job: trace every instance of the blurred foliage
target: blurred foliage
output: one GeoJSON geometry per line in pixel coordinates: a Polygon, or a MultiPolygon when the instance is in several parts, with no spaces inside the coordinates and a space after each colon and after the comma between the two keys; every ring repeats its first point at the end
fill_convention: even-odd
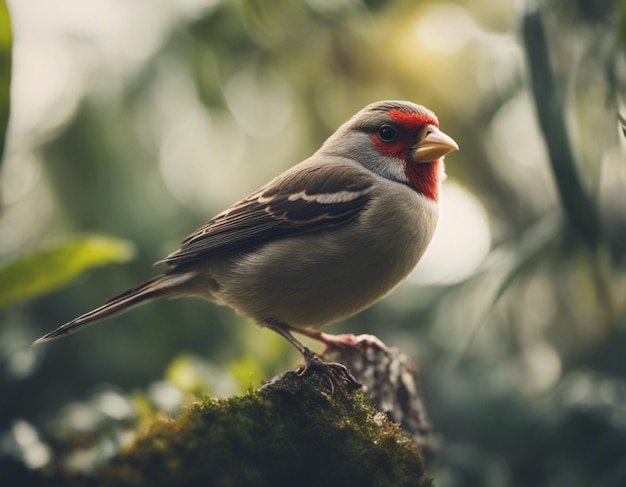
{"type": "Polygon", "coordinates": [[[195,300],[156,302],[47,347],[30,348],[31,340],[151,275],[150,264],[177,247],[180,240],[216,213],[312,152],[338,125],[371,100],[410,99],[436,111],[443,130],[457,140],[462,150],[448,157],[438,234],[415,274],[383,302],[329,330],[375,334],[413,356],[421,367],[428,410],[444,441],[438,463],[432,466],[438,487],[626,485],[623,460],[626,323],[626,181],[624,0],[543,0],[539,2],[324,0],[117,2],[69,2],[66,9],[11,1],[15,47],[10,140],[0,174],[0,258],[6,262],[43,240],[76,232],[116,234],[136,243],[139,257],[125,266],[111,266],[72,281],[65,288],[0,312],[1,387],[11,399],[0,404],[0,468],[17,459],[30,469],[58,463],[73,471],[87,471],[129,439],[130,425],[160,411],[175,416],[191,395],[206,391],[216,396],[239,393],[293,364],[298,355],[281,339],[224,309],[195,300]]]}
{"type": "Polygon", "coordinates": [[[10,16],[5,0],[1,0],[0,3],[0,164],[1,166],[4,153],[5,139],[9,119],[10,107],[10,92],[12,64],[12,34],[10,16]]]}
{"type": "Polygon", "coordinates": [[[0,267],[0,308],[34,298],[42,294],[58,288],[74,279],[88,269],[114,262],[128,262],[134,255],[134,248],[131,242],[109,237],[91,236],[75,237],[46,247],[16,259],[0,267]]]}

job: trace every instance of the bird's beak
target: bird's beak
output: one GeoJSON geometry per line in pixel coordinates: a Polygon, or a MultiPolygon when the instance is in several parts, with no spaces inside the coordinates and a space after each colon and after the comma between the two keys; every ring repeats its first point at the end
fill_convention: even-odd
{"type": "Polygon", "coordinates": [[[452,151],[459,150],[457,143],[453,139],[433,125],[427,125],[422,131],[416,143],[411,151],[411,159],[415,162],[431,162],[436,160],[452,151]]]}

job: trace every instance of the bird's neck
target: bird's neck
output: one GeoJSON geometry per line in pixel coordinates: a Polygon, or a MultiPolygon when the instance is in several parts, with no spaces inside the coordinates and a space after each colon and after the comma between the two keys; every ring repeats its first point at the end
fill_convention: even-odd
{"type": "Polygon", "coordinates": [[[438,201],[441,184],[444,177],[443,162],[442,158],[435,161],[427,163],[412,163],[406,165],[406,175],[411,186],[417,191],[422,194],[427,198],[433,201],[438,201]]]}

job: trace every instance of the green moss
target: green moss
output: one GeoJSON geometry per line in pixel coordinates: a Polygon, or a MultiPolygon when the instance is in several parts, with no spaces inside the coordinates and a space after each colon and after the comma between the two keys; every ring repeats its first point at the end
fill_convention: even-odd
{"type": "Polygon", "coordinates": [[[417,448],[399,428],[369,406],[363,394],[325,393],[327,386],[316,374],[301,379],[289,372],[278,381],[257,392],[222,400],[207,399],[191,406],[179,419],[157,421],[127,450],[114,459],[103,472],[101,485],[112,486],[280,486],[284,485],[313,486],[432,486],[431,482],[425,475],[422,459],[417,448]]]}

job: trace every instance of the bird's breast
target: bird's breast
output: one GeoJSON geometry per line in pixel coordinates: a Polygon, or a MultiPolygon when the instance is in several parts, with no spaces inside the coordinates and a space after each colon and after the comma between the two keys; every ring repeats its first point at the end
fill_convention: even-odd
{"type": "Polygon", "coordinates": [[[437,207],[435,203],[402,185],[392,182],[395,192],[384,191],[385,198],[375,196],[369,206],[358,217],[343,225],[293,237],[275,240],[249,252],[235,256],[208,271],[219,284],[218,299],[259,322],[272,319],[300,328],[320,328],[326,324],[355,314],[383,297],[411,272],[423,254],[434,233],[437,217],[437,207]]]}

